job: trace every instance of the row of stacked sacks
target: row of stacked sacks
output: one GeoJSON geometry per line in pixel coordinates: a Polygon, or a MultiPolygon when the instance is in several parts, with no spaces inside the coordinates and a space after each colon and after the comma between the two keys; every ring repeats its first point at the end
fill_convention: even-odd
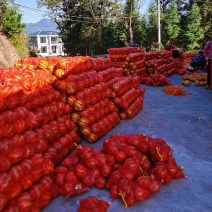
{"type": "Polygon", "coordinates": [[[120,118],[124,119],[123,113],[127,112],[122,110],[128,109],[128,115],[125,115],[125,118],[131,118],[141,110],[143,106],[143,96],[144,92],[139,89],[132,92],[137,93],[132,96],[128,95],[120,101],[122,102],[128,102],[128,107],[122,108],[119,101],[114,101],[114,98],[122,95],[127,92],[132,88],[137,89],[140,81],[139,77],[131,77],[133,76],[126,77],[123,73],[123,68],[119,68],[113,67],[109,58],[98,58],[82,57],[81,55],[82,66],[81,63],[73,65],[73,59],[70,59],[72,65],[69,67],[69,58],[66,58],[59,62],[60,66],[58,65],[53,73],[57,78],[56,82],[52,86],[63,95],[65,102],[71,106],[74,110],[71,114],[72,120],[78,125],[83,136],[91,143],[95,142],[109,131],[116,125],[120,123],[120,118]]]}
{"type": "Polygon", "coordinates": [[[170,57],[170,53],[169,52],[161,51],[155,51],[153,52],[148,52],[130,53],[126,59],[126,60],[123,65],[125,75],[140,76],[140,83],[143,84],[158,86],[159,85],[165,85],[170,84],[170,80],[167,79],[168,74],[171,75],[175,73],[174,62],[174,60],[170,57]]]}
{"type": "MultiPolygon", "coordinates": [[[[49,72],[58,79],[53,84],[54,89],[60,92],[64,96],[64,101],[72,107],[74,111],[71,117],[80,128],[83,135],[85,137],[92,142],[96,141],[109,130],[114,126],[120,122],[120,115],[123,118],[132,118],[142,107],[143,97],[140,97],[136,104],[129,110],[130,115],[126,116],[121,115],[121,108],[117,105],[110,107],[104,106],[104,113],[102,108],[99,113],[95,113],[95,117],[92,112],[86,119],[92,119],[88,121],[90,125],[99,120],[100,124],[95,123],[95,125],[100,125],[101,128],[104,128],[104,131],[99,131],[98,136],[92,133],[88,133],[87,129],[83,129],[82,122],[79,118],[83,114],[87,114],[82,111],[91,106],[93,107],[106,99],[110,101],[109,105],[113,105],[114,91],[108,88],[109,84],[115,83],[119,80],[124,81],[123,68],[118,68],[114,67],[110,58],[93,58],[86,56],[78,56],[74,57],[69,57],[41,58],[22,58],[16,65],[24,67],[33,67],[38,70],[42,68],[49,71],[49,72]],[[102,127],[102,122],[100,119],[101,117],[107,126],[102,127]],[[133,108],[137,109],[132,113],[133,108]],[[108,119],[113,123],[109,124],[108,119]],[[110,117],[106,116],[110,114],[110,117]],[[117,106],[119,107],[117,111],[117,106]],[[112,111],[113,113],[111,118],[112,111]]],[[[116,95],[121,95],[133,87],[126,86],[127,89],[119,91],[116,95]]],[[[126,53],[127,54],[134,49],[130,47],[124,49],[126,53]]],[[[132,98],[130,100],[126,99],[125,101],[132,103],[136,99],[132,98]]],[[[137,81],[136,86],[139,86],[139,81],[137,81]]],[[[128,83],[130,86],[130,80],[128,79],[128,83]]]]}
{"type": "Polygon", "coordinates": [[[144,96],[146,89],[143,87],[138,87],[140,82],[140,77],[138,76],[132,77],[134,76],[127,76],[123,77],[118,77],[111,80],[106,83],[112,92],[112,100],[115,104],[119,110],[119,117],[122,119],[130,119],[132,118],[143,108],[144,96]]]}
{"type": "Polygon", "coordinates": [[[112,59],[111,60],[111,65],[114,67],[123,67],[123,63],[127,60],[126,59],[130,53],[145,52],[145,48],[141,47],[121,47],[119,48],[110,48],[107,50],[108,54],[108,58],[112,59]]]}
{"type": "Polygon", "coordinates": [[[61,67],[52,73],[57,77],[57,81],[53,85],[56,90],[63,94],[65,100],[74,110],[71,114],[71,118],[79,127],[82,134],[84,138],[90,142],[95,142],[120,122],[120,120],[117,108],[111,100],[111,91],[105,83],[106,79],[114,77],[122,76],[122,69],[118,68],[110,67],[110,59],[106,58],[99,58],[81,57],[82,62],[84,63],[74,66],[72,62],[72,67],[66,66],[65,68],[61,67]],[[63,76],[58,75],[58,70],[62,70],[62,68],[64,73],[69,73],[63,76]]]}
{"type": "Polygon", "coordinates": [[[73,109],[68,104],[64,103],[62,95],[51,86],[56,81],[56,77],[49,73],[49,70],[41,69],[36,71],[28,69],[11,67],[1,69],[0,76],[0,140],[0,211],[33,211],[31,210],[39,211],[49,203],[51,199],[59,194],[58,188],[48,176],[61,161],[74,149],[76,145],[80,144],[81,139],[79,135],[79,130],[77,126],[71,119],[69,115],[73,109]],[[34,205],[35,202],[41,202],[38,204],[34,205]]]}
{"type": "Polygon", "coordinates": [[[170,76],[176,73],[181,74],[185,71],[182,62],[178,59],[173,59],[171,52],[162,50],[163,51],[155,51],[145,52],[145,49],[141,47],[139,48],[132,48],[130,51],[130,47],[123,47],[121,48],[114,48],[108,49],[108,53],[109,53],[108,57],[112,59],[115,64],[119,67],[122,67],[124,70],[124,75],[126,76],[130,75],[135,76],[141,76],[141,82],[139,83],[145,84],[158,86],[156,85],[166,85],[171,83],[166,77],[170,76]]]}
{"type": "Polygon", "coordinates": [[[136,134],[111,134],[108,139],[104,140],[102,149],[96,149],[85,145],[81,145],[75,149],[69,157],[63,160],[60,166],[55,169],[52,175],[53,182],[57,184],[60,190],[60,194],[67,197],[71,197],[82,193],[88,191],[90,186],[95,186],[100,189],[109,189],[112,201],[118,198],[121,198],[126,207],[135,205],[136,203],[151,197],[155,193],[159,191],[162,185],[172,183],[170,182],[174,179],[186,178],[182,170],[184,167],[179,167],[175,159],[172,155],[173,151],[163,138],[154,138],[138,133],[136,134]]]}

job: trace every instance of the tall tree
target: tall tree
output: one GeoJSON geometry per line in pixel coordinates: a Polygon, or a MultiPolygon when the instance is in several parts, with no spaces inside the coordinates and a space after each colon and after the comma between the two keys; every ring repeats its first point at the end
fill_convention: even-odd
{"type": "Polygon", "coordinates": [[[123,17],[124,15],[124,22],[127,35],[128,41],[133,44],[136,31],[138,32],[139,26],[139,10],[142,5],[143,5],[144,1],[145,0],[126,0],[126,4],[125,2],[123,17]]]}
{"type": "Polygon", "coordinates": [[[192,6],[191,10],[188,12],[187,17],[187,24],[185,28],[180,30],[182,30],[182,38],[184,46],[189,50],[191,50],[197,47],[200,47],[201,45],[201,40],[204,36],[204,31],[202,27],[201,26],[202,21],[201,23],[202,18],[200,13],[200,9],[198,5],[195,2],[192,6]]]}
{"type": "MultiPolygon", "coordinates": [[[[173,1],[176,5],[179,12],[181,12],[183,9],[184,5],[187,0],[160,0],[161,7],[161,11],[164,12],[166,12],[167,8],[168,8],[170,3],[173,1]]],[[[156,3],[158,0],[155,0],[156,3]]]]}
{"type": "Polygon", "coordinates": [[[170,44],[176,43],[178,37],[180,32],[180,16],[177,9],[177,5],[175,4],[173,0],[172,0],[168,6],[168,7],[165,13],[164,13],[162,29],[162,37],[163,43],[167,45],[170,44]]]}
{"type": "Polygon", "coordinates": [[[137,24],[136,29],[134,33],[134,42],[140,44],[141,46],[146,47],[146,44],[148,40],[147,29],[147,24],[146,15],[142,15],[144,16],[141,16],[137,24]]]}
{"type": "MultiPolygon", "coordinates": [[[[202,27],[204,31],[204,38],[202,40],[202,44],[205,44],[207,41],[212,39],[212,29],[211,25],[212,21],[212,1],[210,0],[205,0],[203,1],[196,1],[196,4],[200,7],[200,13],[202,17],[202,27]]],[[[194,3],[195,1],[193,1],[189,0],[189,2],[190,8],[194,3]]]]}
{"type": "Polygon", "coordinates": [[[147,51],[153,48],[155,45],[159,47],[158,41],[158,37],[156,36],[154,36],[158,34],[158,17],[157,4],[154,2],[153,2],[149,5],[148,12],[147,23],[146,32],[148,36],[148,41],[147,39],[146,47],[147,51]]]}
{"type": "Polygon", "coordinates": [[[114,25],[118,22],[115,18],[121,14],[120,6],[119,1],[115,0],[116,1],[110,0],[104,0],[98,1],[100,0],[95,0],[89,1],[91,0],[86,0],[86,6],[94,21],[93,25],[95,25],[94,27],[97,31],[97,36],[95,40],[97,41],[98,39],[98,44],[96,41],[96,51],[103,52],[101,53],[106,53],[106,50],[108,47],[107,43],[112,39],[112,33],[111,35],[107,33],[109,31],[107,30],[112,30],[110,23],[113,21],[114,25]]]}

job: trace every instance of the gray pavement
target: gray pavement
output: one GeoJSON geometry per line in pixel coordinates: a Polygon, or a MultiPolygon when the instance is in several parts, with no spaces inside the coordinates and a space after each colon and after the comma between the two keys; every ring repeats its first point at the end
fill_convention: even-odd
{"type": "MultiPolygon", "coordinates": [[[[144,107],[133,119],[127,120],[122,120],[120,124],[115,127],[97,142],[91,145],[83,139],[82,143],[87,144],[95,148],[102,149],[102,143],[111,133],[122,134],[126,134],[141,133],[156,138],[163,138],[170,146],[174,150],[173,155],[178,165],[185,167],[184,172],[187,177],[184,179],[174,179],[167,185],[162,185],[161,189],[147,199],[138,203],[131,207],[126,208],[121,199],[115,199],[108,208],[108,212],[136,212],[140,211],[145,212],[164,212],[168,211],[177,212],[198,212],[196,211],[207,212],[212,211],[212,91],[203,89],[205,87],[197,87],[193,85],[183,88],[191,93],[184,96],[170,96],[162,92],[164,86],[152,87],[154,86],[139,85],[147,88],[146,92],[144,96],[144,107]]],[[[95,196],[100,199],[106,201],[110,201],[110,195],[107,189],[102,190],[92,187],[87,192],[73,197],[67,198],[60,195],[51,202],[42,212],[73,212],[77,211],[79,204],[78,200],[83,199],[89,196],[95,196]]],[[[180,85],[182,76],[174,75],[169,78],[174,85],[180,85]]]]}

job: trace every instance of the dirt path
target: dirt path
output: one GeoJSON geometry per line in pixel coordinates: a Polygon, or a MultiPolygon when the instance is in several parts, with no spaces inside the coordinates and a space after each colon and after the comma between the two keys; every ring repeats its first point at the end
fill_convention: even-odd
{"type": "Polygon", "coordinates": [[[19,57],[17,50],[11,44],[8,40],[6,36],[1,33],[3,32],[0,32],[0,68],[6,67],[10,67],[13,66],[14,62],[20,59],[20,55],[19,57]]]}

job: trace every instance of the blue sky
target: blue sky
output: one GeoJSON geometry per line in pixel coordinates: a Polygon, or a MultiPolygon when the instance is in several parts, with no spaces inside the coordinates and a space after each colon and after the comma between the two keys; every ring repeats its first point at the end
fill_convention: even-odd
{"type": "MultiPolygon", "coordinates": [[[[39,22],[43,17],[44,19],[45,9],[46,8],[43,8],[37,9],[37,5],[36,0],[15,0],[14,3],[22,6],[19,6],[19,14],[20,12],[23,16],[22,17],[22,22],[25,23],[34,23],[39,22]]],[[[143,2],[141,10],[140,9],[141,13],[147,12],[146,11],[151,0],[141,0],[141,2],[143,2]]],[[[46,18],[48,18],[47,16],[46,18]]]]}
{"type": "Polygon", "coordinates": [[[38,10],[36,0],[15,0],[14,3],[22,6],[18,6],[19,9],[18,12],[22,14],[22,22],[27,23],[35,23],[39,21],[43,18],[44,18],[45,10],[45,8],[39,8],[38,10]]]}

